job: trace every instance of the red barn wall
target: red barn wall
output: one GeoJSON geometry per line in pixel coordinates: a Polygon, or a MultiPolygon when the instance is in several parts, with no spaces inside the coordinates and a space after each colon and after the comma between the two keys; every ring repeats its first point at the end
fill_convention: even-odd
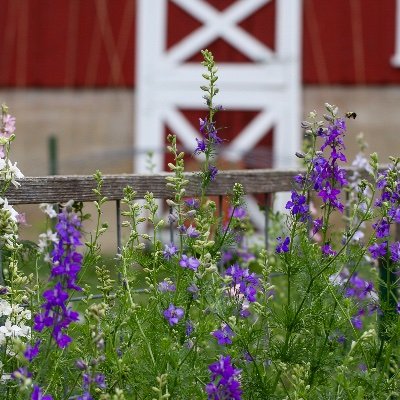
{"type": "MultiPolygon", "coordinates": [[[[134,87],[135,65],[136,0],[0,0],[0,87],[134,87]]],[[[303,80],[304,84],[400,84],[400,69],[391,66],[390,59],[394,52],[396,0],[333,0],[303,0],[303,58],[302,62],[303,80]]],[[[273,20],[274,6],[273,2],[241,24],[262,41],[273,44],[273,20]]],[[[167,40],[169,46],[199,24],[176,6],[169,5],[169,21],[175,21],[170,26],[167,40]]],[[[209,45],[214,50],[217,60],[247,61],[221,40],[209,45]]],[[[208,0],[215,6],[221,9],[229,5],[234,0],[208,0]]]]}

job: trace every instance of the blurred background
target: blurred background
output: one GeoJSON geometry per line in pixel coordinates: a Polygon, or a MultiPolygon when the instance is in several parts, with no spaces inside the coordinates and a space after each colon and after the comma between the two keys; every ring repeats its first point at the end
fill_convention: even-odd
{"type": "Polygon", "coordinates": [[[192,155],[198,133],[198,118],[206,116],[199,86],[203,84],[200,49],[211,49],[220,68],[220,96],[216,99],[225,109],[219,113],[218,125],[224,128],[222,135],[226,140],[219,158],[219,167],[226,168],[294,167],[296,162],[293,153],[301,148],[300,122],[310,110],[322,111],[325,102],[338,105],[343,112],[355,111],[358,117],[349,124],[348,146],[350,161],[357,151],[356,135],[362,131],[371,151],[378,151],[383,162],[400,150],[399,122],[400,118],[400,1],[391,0],[103,0],[0,0],[0,102],[6,102],[17,119],[17,136],[12,156],[25,175],[34,176],[53,174],[91,174],[98,168],[104,173],[146,172],[146,154],[151,150],[155,170],[164,170],[169,157],[164,154],[166,134],[176,133],[180,144],[188,153],[187,162],[189,169],[196,168],[196,161],[192,155]]]}
{"type": "MultiPolygon", "coordinates": [[[[157,154],[163,152],[166,133],[174,132],[190,153],[199,119],[202,115],[201,67],[189,69],[200,64],[200,49],[210,48],[220,66],[221,103],[226,109],[219,118],[229,148],[220,162],[227,166],[257,168],[291,165],[292,153],[298,149],[301,136],[299,124],[304,115],[314,109],[321,110],[325,101],[336,104],[344,111],[356,111],[358,115],[350,130],[352,136],[363,130],[371,150],[378,151],[383,160],[400,146],[400,137],[398,133],[400,97],[400,44],[396,39],[400,34],[400,5],[394,0],[337,0],[331,1],[309,0],[7,0],[0,0],[0,101],[7,103],[17,119],[17,139],[13,157],[26,175],[46,175],[52,172],[49,163],[49,136],[57,137],[58,163],[57,172],[63,174],[91,174],[98,168],[105,173],[127,173],[144,170],[144,153],[154,151],[157,168],[163,168],[165,162],[157,154]],[[275,116],[259,118],[265,109],[275,116]],[[278,130],[279,123],[289,119],[291,123],[278,130]]],[[[355,139],[347,139],[351,151],[355,152],[355,139]]]]}

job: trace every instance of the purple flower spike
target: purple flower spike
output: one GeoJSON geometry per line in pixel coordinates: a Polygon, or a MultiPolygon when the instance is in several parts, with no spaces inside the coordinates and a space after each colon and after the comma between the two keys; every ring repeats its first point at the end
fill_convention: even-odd
{"type": "Polygon", "coordinates": [[[306,197],[303,195],[301,195],[294,191],[292,191],[291,196],[291,201],[288,201],[285,208],[291,210],[292,215],[298,215],[300,216],[300,220],[303,222],[307,219],[308,215],[309,208],[307,204],[306,203],[306,197]]]}
{"type": "Polygon", "coordinates": [[[204,139],[200,139],[196,138],[197,144],[197,146],[195,150],[194,149],[194,154],[197,155],[206,151],[207,145],[204,139]]]}
{"type": "Polygon", "coordinates": [[[352,317],[351,320],[353,327],[358,330],[361,330],[363,326],[362,320],[361,319],[359,315],[352,317]]]}
{"type": "Polygon", "coordinates": [[[164,259],[168,260],[169,261],[178,251],[177,247],[172,243],[169,245],[165,245],[164,252],[163,250],[163,255],[164,259]]]}
{"type": "Polygon", "coordinates": [[[168,323],[172,326],[178,324],[178,323],[182,318],[184,314],[184,310],[181,308],[176,307],[172,304],[170,304],[170,306],[163,313],[164,317],[167,319],[168,323]]]}
{"type": "Polygon", "coordinates": [[[200,234],[200,232],[195,229],[191,224],[186,230],[186,233],[188,237],[193,238],[197,238],[200,234]]]}
{"type": "Polygon", "coordinates": [[[36,385],[34,385],[33,390],[31,396],[31,400],[53,400],[53,397],[50,395],[43,395],[42,391],[40,387],[36,385]]]}
{"type": "Polygon", "coordinates": [[[328,256],[333,256],[337,254],[332,248],[329,243],[327,243],[321,247],[321,251],[323,255],[328,256]]]}
{"type": "Polygon", "coordinates": [[[390,225],[385,218],[372,225],[376,233],[376,237],[379,238],[384,238],[390,235],[390,225]]]}
{"type": "Polygon", "coordinates": [[[323,188],[318,194],[322,199],[325,203],[331,203],[331,204],[336,202],[338,194],[340,194],[340,190],[332,188],[331,184],[328,181],[325,186],[323,188]]]}
{"type": "MultiPolygon", "coordinates": [[[[76,247],[81,244],[80,220],[76,214],[72,211],[70,206],[66,206],[58,216],[58,222],[56,226],[57,235],[59,240],[52,253],[52,262],[51,279],[54,283],[53,286],[44,292],[43,296],[46,301],[42,306],[43,312],[35,315],[33,328],[39,332],[46,328],[51,328],[52,335],[57,344],[61,348],[65,348],[73,340],[63,332],[67,329],[70,323],[75,322],[79,319],[79,314],[67,307],[67,303],[69,296],[68,290],[82,290],[76,283],[79,272],[81,268],[82,256],[76,251],[76,247]]],[[[32,355],[28,351],[28,356],[32,355]]]]}
{"type": "Polygon", "coordinates": [[[211,382],[205,386],[205,390],[207,394],[207,400],[241,400],[242,392],[239,379],[240,377],[241,370],[235,369],[231,363],[230,356],[220,356],[219,360],[208,367],[211,372],[211,382]]]}
{"type": "Polygon", "coordinates": [[[219,345],[223,345],[232,344],[232,338],[234,337],[234,333],[232,329],[226,324],[222,324],[220,329],[216,331],[215,331],[211,334],[216,338],[219,345]]]}
{"type": "Polygon", "coordinates": [[[232,277],[231,288],[231,292],[236,296],[241,295],[245,298],[250,302],[256,302],[257,288],[259,285],[259,281],[255,274],[250,272],[248,268],[242,269],[238,264],[234,264],[226,270],[226,276],[232,277]]]}
{"type": "Polygon", "coordinates": [[[229,215],[232,215],[233,218],[242,219],[243,219],[247,216],[247,212],[245,208],[240,206],[233,209],[234,208],[231,208],[229,210],[229,215]]]}
{"type": "Polygon", "coordinates": [[[41,342],[40,340],[39,340],[35,342],[34,346],[32,346],[28,345],[24,353],[24,358],[30,362],[39,354],[39,346],[41,342]]]}
{"type": "Polygon", "coordinates": [[[218,172],[218,169],[214,166],[210,165],[212,166],[209,166],[209,177],[210,181],[214,181],[218,172]]]}
{"type": "Polygon", "coordinates": [[[373,259],[377,259],[386,255],[387,247],[387,242],[384,242],[380,243],[376,243],[368,248],[368,249],[370,252],[373,259]]]}
{"type": "Polygon", "coordinates": [[[323,225],[323,217],[320,218],[313,221],[313,229],[312,231],[313,235],[320,231],[323,225]]]}
{"type": "Polygon", "coordinates": [[[194,198],[191,198],[186,200],[185,201],[186,206],[192,209],[198,209],[200,205],[200,201],[194,198]]]}
{"type": "Polygon", "coordinates": [[[284,240],[280,237],[277,238],[278,244],[276,248],[276,253],[285,253],[289,251],[290,238],[288,237],[287,236],[284,240]]]}
{"type": "Polygon", "coordinates": [[[158,288],[160,292],[172,292],[176,291],[176,285],[166,280],[164,280],[158,284],[158,288]]]}
{"type": "Polygon", "coordinates": [[[186,268],[190,269],[196,272],[200,264],[200,262],[197,258],[193,257],[189,257],[183,254],[179,263],[179,264],[182,268],[186,268]]]}

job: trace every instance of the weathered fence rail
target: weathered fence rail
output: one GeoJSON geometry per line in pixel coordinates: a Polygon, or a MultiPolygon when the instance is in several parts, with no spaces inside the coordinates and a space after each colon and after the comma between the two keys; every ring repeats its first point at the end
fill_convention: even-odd
{"type": "MultiPolygon", "coordinates": [[[[97,199],[92,190],[97,187],[93,176],[75,175],[60,176],[28,177],[20,180],[20,188],[10,187],[6,194],[10,204],[28,204],[64,202],[70,200],[89,202],[97,199]]],[[[237,170],[221,171],[218,175],[216,181],[211,183],[207,191],[209,195],[221,196],[225,195],[231,191],[234,183],[241,183],[244,187],[245,192],[249,194],[272,193],[290,191],[293,187],[293,177],[302,171],[298,170],[288,170],[256,169],[254,170],[237,170]]],[[[132,186],[137,193],[137,198],[142,198],[148,191],[153,193],[155,198],[168,198],[171,194],[171,190],[166,187],[166,177],[172,174],[166,173],[150,174],[103,175],[104,180],[102,192],[109,200],[121,200],[123,196],[123,189],[128,185],[132,186]]],[[[198,195],[200,190],[200,178],[197,172],[184,174],[189,181],[185,191],[188,197],[198,195]]],[[[350,176],[353,172],[353,168],[347,168],[350,176]]]]}

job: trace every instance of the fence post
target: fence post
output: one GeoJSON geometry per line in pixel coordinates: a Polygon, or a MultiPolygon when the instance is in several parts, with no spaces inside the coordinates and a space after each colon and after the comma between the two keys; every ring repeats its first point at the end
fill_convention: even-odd
{"type": "Polygon", "coordinates": [[[57,137],[53,135],[48,138],[48,152],[49,160],[48,158],[49,164],[49,175],[58,175],[58,148],[57,137]]]}

